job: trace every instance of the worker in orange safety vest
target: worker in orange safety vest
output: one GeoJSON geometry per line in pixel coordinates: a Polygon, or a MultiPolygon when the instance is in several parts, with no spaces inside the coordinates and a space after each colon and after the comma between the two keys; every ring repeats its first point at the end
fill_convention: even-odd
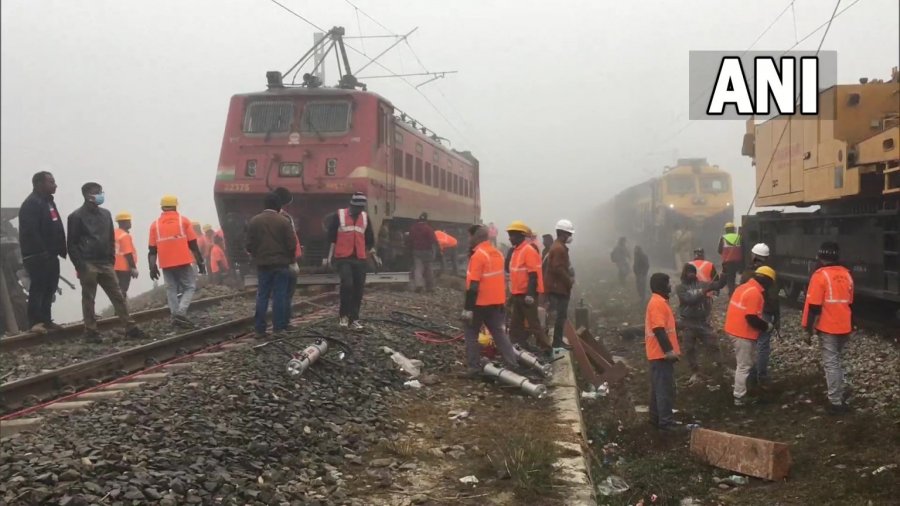
{"type": "Polygon", "coordinates": [[[132,225],[132,215],[127,212],[120,212],[115,217],[118,227],[115,231],[115,260],[114,267],[119,285],[123,295],[127,298],[127,292],[130,286],[130,280],[138,278],[138,270],[136,264],[136,252],[130,232],[132,225]]]}
{"type": "Polygon", "coordinates": [[[851,410],[844,400],[844,377],[842,361],[843,352],[853,331],[852,308],[854,297],[854,282],[850,271],[839,263],[840,248],[836,242],[826,241],[820,246],[817,256],[821,266],[812,273],[806,293],[802,324],[807,333],[806,341],[809,345],[812,335],[818,335],[821,341],[823,363],[825,371],[829,404],[827,411],[832,414],[841,414],[851,410]]]}
{"type": "Polygon", "coordinates": [[[539,296],[544,293],[543,276],[540,254],[532,242],[527,239],[533,235],[530,228],[523,221],[516,220],[506,228],[511,246],[508,265],[510,297],[510,323],[509,332],[512,342],[526,348],[531,348],[527,341],[530,333],[535,337],[536,344],[547,356],[552,358],[552,349],[551,342],[543,330],[538,313],[539,296]]]}
{"type": "Polygon", "coordinates": [[[348,327],[358,330],[363,328],[359,318],[366,277],[367,261],[367,252],[371,255],[378,266],[382,265],[375,249],[375,238],[371,222],[366,212],[367,198],[364,193],[358,192],[351,197],[349,207],[338,210],[327,225],[328,237],[331,244],[329,252],[322,265],[334,266],[340,277],[340,292],[339,321],[340,327],[348,327]]]}
{"type": "Polygon", "coordinates": [[[442,274],[445,270],[445,262],[449,257],[451,272],[456,275],[457,271],[457,252],[458,240],[450,234],[440,230],[436,230],[435,233],[441,253],[440,274],[442,274]]]}
{"type": "Polygon", "coordinates": [[[214,236],[212,245],[209,256],[209,268],[211,281],[215,284],[223,284],[230,271],[230,267],[224,251],[224,241],[222,237],[214,236]]]}
{"type": "Polygon", "coordinates": [[[196,289],[197,270],[192,266],[196,262],[200,274],[206,274],[206,267],[197,240],[197,236],[190,219],[177,212],[178,198],[172,195],[164,195],[160,201],[162,213],[158,219],[151,223],[149,234],[149,251],[148,258],[151,279],[156,280],[160,278],[160,268],[166,285],[168,305],[175,325],[186,327],[194,326],[193,322],[187,318],[187,312],[196,289]]]}
{"type": "Polygon", "coordinates": [[[650,364],[650,379],[651,383],[649,409],[650,423],[661,430],[668,431],[677,430],[679,426],[674,421],[674,406],[676,390],[674,374],[674,363],[679,360],[680,348],[676,331],[675,317],[668,301],[671,294],[671,288],[669,275],[658,272],[651,275],[650,280],[651,296],[646,308],[644,331],[646,356],[650,364]]]}
{"type": "Polygon", "coordinates": [[[776,273],[771,267],[763,266],[757,269],[752,279],[737,287],[731,297],[726,314],[724,330],[731,338],[735,353],[736,363],[733,391],[734,406],[742,406],[748,403],[745,397],[747,393],[747,380],[756,359],[757,349],[757,343],[760,333],[768,331],[770,325],[763,318],[766,291],[774,285],[776,278],[776,273]]]}
{"type": "Polygon", "coordinates": [[[480,359],[479,333],[483,325],[488,329],[508,368],[518,370],[517,357],[505,329],[505,312],[506,292],[504,274],[504,259],[502,254],[491,244],[487,228],[482,225],[473,225],[469,230],[470,255],[468,264],[464,305],[461,317],[465,325],[467,377],[473,378],[480,377],[483,369],[480,359]]]}

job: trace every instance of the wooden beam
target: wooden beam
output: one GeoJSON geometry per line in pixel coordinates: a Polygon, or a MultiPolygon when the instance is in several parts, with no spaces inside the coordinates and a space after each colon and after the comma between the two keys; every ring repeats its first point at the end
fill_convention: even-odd
{"type": "Polygon", "coordinates": [[[751,476],[774,481],[783,479],[788,475],[791,463],[790,449],[788,444],[726,433],[707,429],[698,428],[691,432],[690,450],[693,455],[714,466],[751,476]]]}

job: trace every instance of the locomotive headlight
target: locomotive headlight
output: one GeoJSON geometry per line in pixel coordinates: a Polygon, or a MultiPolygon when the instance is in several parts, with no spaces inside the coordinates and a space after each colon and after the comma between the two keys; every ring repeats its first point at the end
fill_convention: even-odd
{"type": "Polygon", "coordinates": [[[726,202],[726,206],[730,206],[729,207],[732,205],[731,202],[726,202]]]}
{"type": "Polygon", "coordinates": [[[336,175],[336,170],[337,162],[336,158],[329,158],[326,162],[326,175],[332,176],[336,175]]]}
{"type": "Polygon", "coordinates": [[[298,163],[282,163],[279,168],[279,175],[282,177],[300,177],[302,173],[302,164],[298,163]]]}
{"type": "Polygon", "coordinates": [[[669,206],[669,208],[674,209],[675,207],[674,203],[670,203],[669,206]]]}
{"type": "Polygon", "coordinates": [[[251,159],[252,160],[247,160],[245,170],[245,175],[248,177],[256,177],[257,173],[257,160],[251,159]]]}

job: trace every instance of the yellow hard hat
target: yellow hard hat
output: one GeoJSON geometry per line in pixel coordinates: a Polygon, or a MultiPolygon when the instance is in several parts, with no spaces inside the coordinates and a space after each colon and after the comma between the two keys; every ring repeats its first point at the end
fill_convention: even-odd
{"type": "Polygon", "coordinates": [[[161,207],[178,207],[178,200],[176,196],[172,195],[165,195],[161,197],[160,204],[161,207]]]}
{"type": "Polygon", "coordinates": [[[202,228],[204,232],[210,231],[214,230],[213,229],[212,225],[208,224],[204,224],[202,228]]]}
{"type": "Polygon", "coordinates": [[[724,228],[735,228],[735,224],[732,222],[727,222],[724,226],[724,228]]]}
{"type": "Polygon", "coordinates": [[[478,343],[483,347],[489,346],[493,344],[493,340],[490,334],[486,331],[482,330],[482,331],[479,335],[478,339],[478,343]]]}
{"type": "Polygon", "coordinates": [[[761,275],[768,277],[774,281],[776,280],[776,274],[775,270],[768,266],[761,266],[756,269],[755,273],[761,275]]]}
{"type": "Polygon", "coordinates": [[[506,228],[507,232],[519,232],[523,233],[527,235],[531,233],[531,229],[521,220],[515,220],[506,228]]]}
{"type": "Polygon", "coordinates": [[[115,217],[115,221],[130,221],[132,220],[132,216],[130,213],[126,212],[119,212],[115,217]]]}

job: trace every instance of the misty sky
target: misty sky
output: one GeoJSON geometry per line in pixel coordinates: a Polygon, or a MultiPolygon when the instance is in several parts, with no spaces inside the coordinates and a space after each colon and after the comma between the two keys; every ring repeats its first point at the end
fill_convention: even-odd
{"type": "MultiPolygon", "coordinates": [[[[483,218],[501,224],[522,218],[539,232],[548,231],[559,217],[572,217],[580,233],[590,233],[591,209],[626,186],[657,174],[676,157],[705,157],[731,172],[737,187],[736,210],[744,213],[754,191],[751,161],[739,154],[744,125],[742,121],[687,121],[689,50],[745,50],[790,2],[785,0],[605,1],[433,1],[352,0],[358,7],[398,34],[419,26],[409,43],[430,71],[456,70],[460,72],[420,88],[440,112],[401,79],[368,80],[369,89],[383,95],[461,149],[470,149],[481,161],[483,218]]],[[[56,199],[64,217],[80,204],[79,185],[93,179],[105,186],[109,211],[130,210],[134,215],[141,278],[131,286],[136,293],[150,287],[145,258],[147,226],[158,214],[158,196],[172,192],[179,196],[183,213],[193,219],[218,225],[211,195],[230,95],[264,89],[266,70],[285,70],[311,45],[314,29],[267,0],[220,0],[90,1],[4,0],[0,6],[2,25],[2,206],[18,206],[30,190],[30,174],[43,169],[53,171],[60,187],[56,199]]],[[[861,0],[836,19],[822,48],[838,51],[838,82],[855,82],[860,77],[887,78],[898,61],[898,0],[861,0]]],[[[798,0],[752,49],[785,50],[829,18],[835,3],[825,0],[798,0]]],[[[286,5],[322,27],[345,26],[349,35],[387,33],[344,1],[282,0],[286,5]]],[[[423,71],[409,47],[403,43],[379,61],[398,74],[423,71]]],[[[79,319],[78,296],[68,290],[58,320],[79,319]]],[[[347,42],[373,56],[388,46],[389,38],[347,42]]],[[[822,30],[797,48],[816,50],[822,30]]],[[[68,262],[62,272],[74,280],[73,270],[68,262]]],[[[373,67],[358,76],[386,73],[373,67]]],[[[366,60],[351,53],[356,69],[366,60]]],[[[416,85],[426,78],[408,78],[416,85]]]]}

